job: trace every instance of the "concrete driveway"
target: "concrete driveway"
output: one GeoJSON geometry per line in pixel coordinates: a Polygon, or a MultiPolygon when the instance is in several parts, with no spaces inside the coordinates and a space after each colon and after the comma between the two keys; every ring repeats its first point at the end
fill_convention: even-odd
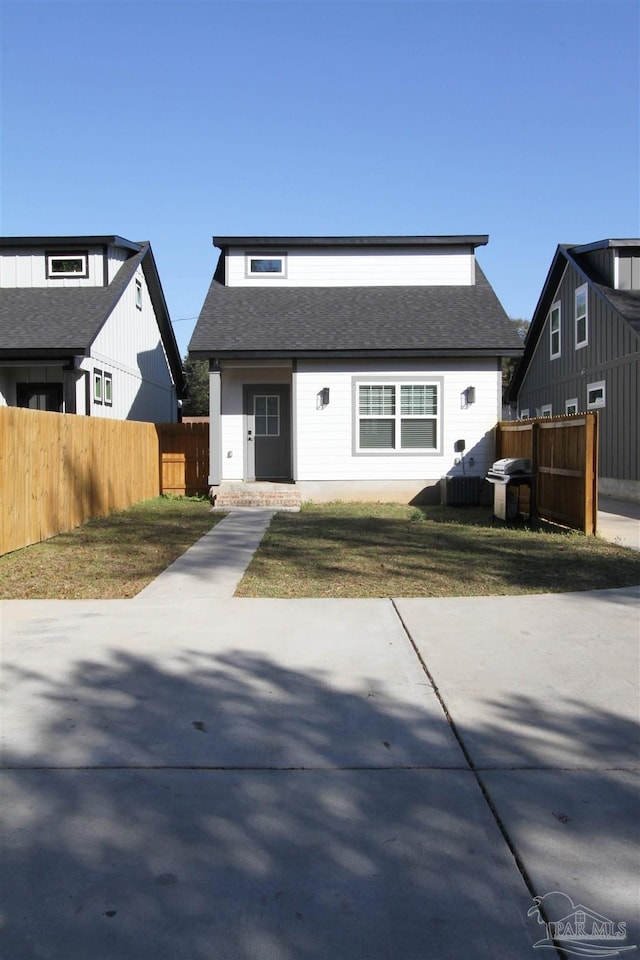
{"type": "Polygon", "coordinates": [[[638,604],[640,588],[584,594],[452,600],[205,600],[3,602],[1,610],[4,695],[2,941],[2,960],[446,960],[509,960],[556,955],[536,914],[532,895],[545,896],[550,921],[570,902],[626,928],[624,942],[601,928],[602,949],[638,944],[638,604]]]}

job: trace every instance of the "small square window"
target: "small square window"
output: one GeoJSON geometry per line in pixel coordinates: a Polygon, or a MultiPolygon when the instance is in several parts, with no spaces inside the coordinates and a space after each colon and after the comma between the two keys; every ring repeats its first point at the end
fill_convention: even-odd
{"type": "Polygon", "coordinates": [[[573,398],[566,401],[565,406],[565,411],[567,415],[574,415],[578,413],[578,402],[577,398],[573,398]]]}
{"type": "Polygon", "coordinates": [[[135,299],[136,307],[141,310],[142,308],[142,285],[140,281],[136,279],[135,284],[135,299]]]}
{"type": "Polygon", "coordinates": [[[246,259],[246,276],[250,278],[281,278],[286,277],[286,255],[280,253],[264,256],[247,254],[246,259]]]}
{"type": "Polygon", "coordinates": [[[46,273],[47,279],[58,279],[73,278],[86,279],[88,276],[88,255],[86,251],[50,254],[46,253],[46,273]]]}
{"type": "Polygon", "coordinates": [[[520,420],[529,419],[530,415],[530,412],[528,408],[526,408],[521,410],[520,415],[520,420]]]}
{"type": "Polygon", "coordinates": [[[541,405],[539,416],[548,418],[552,417],[552,404],[541,405]]]}
{"type": "Polygon", "coordinates": [[[103,372],[98,369],[94,369],[93,374],[93,399],[96,404],[103,404],[103,372]]]}
{"type": "Polygon", "coordinates": [[[604,407],[606,404],[606,385],[605,381],[599,381],[587,385],[587,409],[590,410],[604,407]]]}

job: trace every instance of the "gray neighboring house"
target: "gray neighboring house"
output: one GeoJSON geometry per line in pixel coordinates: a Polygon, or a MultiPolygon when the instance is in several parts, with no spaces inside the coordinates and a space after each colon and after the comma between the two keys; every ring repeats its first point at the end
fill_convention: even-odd
{"type": "Polygon", "coordinates": [[[602,494],[640,501],[639,373],[640,363],[640,239],[608,239],[584,245],[559,245],[550,268],[527,335],[524,352],[509,386],[508,399],[517,404],[519,418],[570,414],[594,410],[599,411],[599,489],[602,494]]]}
{"type": "Polygon", "coordinates": [[[521,340],[477,262],[474,250],[488,241],[487,235],[347,237],[214,237],[221,254],[189,347],[191,357],[210,361],[210,484],[217,489],[265,480],[293,483],[302,500],[355,499],[418,501],[439,498],[442,477],[483,477],[494,459],[494,426],[501,416],[501,356],[522,354],[521,340]]]}
{"type": "Polygon", "coordinates": [[[177,422],[185,387],[182,364],[150,243],[132,242],[118,236],[75,236],[71,237],[0,237],[0,406],[18,406],[49,411],[153,422],[177,422]]]}

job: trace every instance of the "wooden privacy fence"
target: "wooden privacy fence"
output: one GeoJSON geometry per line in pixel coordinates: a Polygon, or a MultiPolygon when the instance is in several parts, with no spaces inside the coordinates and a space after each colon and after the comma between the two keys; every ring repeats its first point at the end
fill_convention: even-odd
{"type": "Polygon", "coordinates": [[[535,482],[536,513],[541,518],[581,530],[587,534],[595,534],[597,522],[598,430],[597,412],[584,414],[512,422],[503,420],[496,427],[496,459],[519,457],[531,459],[535,482]]]}
{"type": "Polygon", "coordinates": [[[208,428],[206,424],[156,424],[60,414],[0,406],[0,555],[75,528],[90,518],[104,516],[114,509],[121,509],[164,492],[186,495],[208,492],[208,428]]]}
{"type": "Polygon", "coordinates": [[[0,554],[46,539],[58,533],[70,530],[92,517],[107,515],[111,510],[126,507],[137,501],[157,496],[159,491],[158,435],[153,424],[58,414],[4,406],[0,410],[0,554]]]}
{"type": "Polygon", "coordinates": [[[168,424],[158,425],[161,465],[161,492],[182,496],[207,495],[209,488],[208,480],[209,468],[209,423],[194,423],[168,424]]]}

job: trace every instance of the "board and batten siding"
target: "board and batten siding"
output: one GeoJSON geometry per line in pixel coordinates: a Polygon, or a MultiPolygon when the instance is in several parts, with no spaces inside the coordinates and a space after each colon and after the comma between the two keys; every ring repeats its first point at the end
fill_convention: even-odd
{"type": "Polygon", "coordinates": [[[247,254],[252,252],[250,248],[230,250],[226,256],[226,282],[228,286],[361,286],[473,285],[475,281],[475,261],[473,247],[445,251],[439,248],[422,248],[418,251],[407,249],[372,249],[368,252],[345,250],[339,253],[309,248],[294,247],[289,251],[284,249],[255,253],[256,257],[269,258],[282,255],[286,256],[286,277],[246,275],[247,254]]]}
{"type": "Polygon", "coordinates": [[[113,405],[95,404],[91,384],[91,415],[116,419],[127,419],[155,422],[175,422],[177,415],[176,391],[143,271],[140,266],[92,346],[91,356],[83,361],[81,367],[92,377],[95,368],[112,375],[113,405]],[[142,309],[136,305],[136,280],[141,283],[142,309]]]}
{"type": "MultiPolygon", "coordinates": [[[[105,248],[99,244],[86,247],[76,244],[70,244],[68,250],[79,252],[88,251],[88,277],[84,278],[68,277],[46,278],[46,254],[51,253],[58,255],[68,252],[66,248],[59,246],[37,248],[29,247],[4,248],[0,256],[0,288],[19,288],[42,287],[52,288],[69,287],[99,287],[105,285],[105,248]]],[[[114,257],[115,265],[108,272],[110,281],[120,267],[122,260],[127,259],[126,252],[110,248],[107,259],[114,257]]]]}
{"type": "Polygon", "coordinates": [[[561,302],[561,356],[550,359],[550,341],[549,316],[546,321],[518,395],[518,409],[529,411],[530,416],[540,415],[543,406],[551,405],[553,415],[565,414],[567,400],[577,399],[579,411],[587,411],[587,390],[589,385],[605,381],[605,406],[599,410],[599,477],[625,481],[640,481],[640,448],[637,412],[640,406],[640,338],[590,285],[588,292],[588,345],[575,349],[574,301],[576,289],[584,283],[583,277],[568,265],[553,301],[561,302]]]}

